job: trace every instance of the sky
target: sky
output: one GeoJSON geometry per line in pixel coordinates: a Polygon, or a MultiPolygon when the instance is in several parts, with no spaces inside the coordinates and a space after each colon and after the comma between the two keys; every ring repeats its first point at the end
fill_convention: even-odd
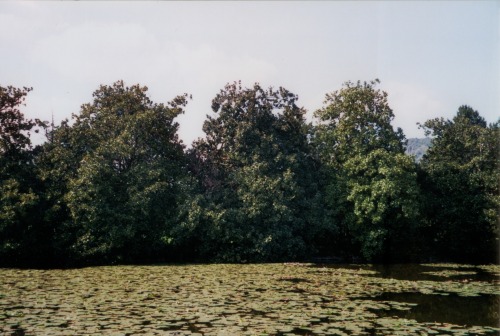
{"type": "Polygon", "coordinates": [[[33,87],[23,108],[27,117],[58,122],[79,113],[81,104],[92,102],[92,94],[102,84],[108,85],[123,79],[127,85],[141,84],[149,88],[149,95],[155,103],[166,103],[179,94],[188,93],[193,96],[186,109],[186,113],[178,118],[181,138],[187,146],[195,139],[203,136],[202,126],[207,114],[211,113],[211,100],[227,83],[240,80],[244,86],[251,87],[256,81],[265,87],[283,87],[299,95],[299,104],[308,110],[308,118],[312,121],[312,112],[323,106],[325,94],[340,89],[346,81],[368,81],[378,78],[381,82],[379,88],[387,92],[390,105],[396,115],[392,125],[402,128],[407,138],[424,136],[416,124],[435,117],[453,118],[459,106],[466,104],[473,107],[490,123],[500,118],[500,1],[288,1],[197,2],[149,1],[145,2],[121,1],[58,1],[54,2],[2,1],[0,5],[0,86],[33,87]]]}

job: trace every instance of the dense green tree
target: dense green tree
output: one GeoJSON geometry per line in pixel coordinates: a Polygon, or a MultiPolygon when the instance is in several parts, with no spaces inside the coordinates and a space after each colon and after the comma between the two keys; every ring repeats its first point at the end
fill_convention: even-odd
{"type": "Polygon", "coordinates": [[[187,104],[188,95],[178,96],[167,104],[154,104],[147,95],[147,88],[136,85],[128,87],[121,81],[95,90],[92,103],[82,105],[80,113],[56,126],[37,120],[26,119],[20,110],[31,88],[0,87],[0,266],[42,266],[55,264],[209,260],[238,262],[292,260],[315,255],[353,255],[376,261],[417,260],[416,253],[445,260],[477,262],[497,261],[500,196],[499,184],[500,122],[488,125],[478,112],[467,106],[461,106],[453,120],[433,119],[421,125],[433,142],[418,166],[405,152],[406,141],[401,129],[392,128],[393,112],[389,106],[386,93],[376,88],[379,80],[370,82],[347,82],[340,90],[327,94],[324,107],[314,113],[320,122],[314,127],[305,120],[305,110],[297,105],[298,96],[284,89],[264,89],[258,84],[246,89],[239,83],[228,84],[212,101],[212,112],[203,125],[205,137],[195,142],[187,152],[177,135],[178,125],[175,120],[187,104]],[[41,146],[32,146],[29,134],[43,129],[47,131],[47,142],[41,146]]]}
{"type": "Polygon", "coordinates": [[[43,161],[46,168],[44,178],[55,189],[48,195],[52,206],[49,213],[56,219],[64,222],[59,232],[62,249],[70,248],[74,257],[82,260],[129,261],[148,260],[165,248],[164,239],[178,218],[178,208],[183,196],[182,192],[187,178],[183,147],[177,135],[178,124],[173,120],[181,113],[187,101],[185,96],[179,96],[167,105],[154,103],[147,96],[147,88],[136,85],[128,87],[120,80],[111,86],[101,86],[94,94],[94,102],[82,105],[80,115],[74,115],[72,126],[66,120],[50,134],[43,161]]]}
{"type": "Polygon", "coordinates": [[[44,252],[47,252],[41,248],[46,246],[43,223],[41,219],[41,202],[40,198],[41,184],[37,177],[37,168],[34,163],[35,152],[30,139],[30,132],[37,132],[46,125],[38,120],[26,119],[19,108],[24,105],[25,99],[31,88],[25,88],[21,89],[10,86],[0,87],[0,256],[1,264],[7,265],[26,264],[29,259],[40,261],[44,252]]]}
{"type": "Polygon", "coordinates": [[[394,115],[387,101],[387,94],[375,88],[377,81],[358,83],[347,82],[342,89],[326,95],[325,106],[314,113],[319,122],[314,138],[314,142],[327,171],[327,205],[330,209],[332,218],[339,223],[339,243],[345,244],[338,247],[349,248],[349,240],[354,240],[355,246],[350,248],[352,252],[359,245],[363,257],[367,259],[386,257],[398,240],[408,239],[411,234],[411,226],[418,212],[418,187],[416,183],[416,168],[411,159],[404,154],[405,139],[401,129],[394,130],[391,124],[394,115]]]}
{"type": "Polygon", "coordinates": [[[53,239],[52,249],[57,258],[54,262],[62,265],[72,263],[76,258],[76,251],[72,250],[71,247],[77,239],[77,224],[70,220],[70,213],[67,203],[64,198],[65,194],[69,192],[69,182],[77,176],[77,171],[81,161],[86,152],[89,148],[86,146],[87,142],[84,132],[80,132],[75,128],[71,127],[68,120],[64,120],[57,126],[52,123],[51,127],[47,131],[47,142],[43,144],[42,150],[37,158],[37,162],[45,189],[43,196],[45,203],[44,215],[43,215],[45,223],[51,223],[53,239]]]}
{"type": "Polygon", "coordinates": [[[353,207],[352,222],[347,223],[354,237],[362,241],[361,248],[362,255],[366,258],[382,257],[386,259],[409,258],[410,239],[414,239],[414,220],[419,216],[419,188],[417,184],[415,165],[411,157],[400,153],[391,153],[383,149],[375,149],[365,156],[357,155],[347,161],[344,167],[346,176],[347,190],[347,200],[353,207]]]}
{"type": "Polygon", "coordinates": [[[499,187],[500,175],[498,163],[499,143],[499,124],[488,125],[478,112],[467,106],[461,106],[452,121],[439,118],[429,120],[422,125],[428,135],[433,137],[432,145],[424,156],[421,165],[424,174],[422,179],[426,197],[427,239],[431,245],[433,255],[447,260],[468,261],[495,261],[498,242],[498,223],[500,204],[499,187]]]}
{"type": "Polygon", "coordinates": [[[297,96],[282,88],[265,90],[256,83],[253,88],[243,89],[239,83],[228,84],[214,99],[212,106],[215,116],[209,116],[203,127],[206,137],[195,143],[192,155],[197,158],[198,174],[201,179],[207,204],[205,254],[219,260],[238,261],[263,261],[293,259],[305,255],[307,243],[316,233],[321,221],[319,200],[321,200],[316,172],[316,161],[313,157],[308,140],[310,129],[304,118],[305,111],[296,105],[297,96]]]}

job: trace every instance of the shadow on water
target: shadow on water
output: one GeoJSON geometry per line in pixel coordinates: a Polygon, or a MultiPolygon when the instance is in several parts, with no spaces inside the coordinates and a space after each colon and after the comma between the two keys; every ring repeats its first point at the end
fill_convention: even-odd
{"type": "Polygon", "coordinates": [[[498,281],[498,277],[493,274],[476,267],[461,267],[455,268],[443,266],[436,267],[417,264],[408,264],[384,265],[371,265],[370,269],[379,272],[373,277],[391,278],[399,280],[424,281],[447,281],[451,280],[458,281],[462,280],[481,281],[489,282],[498,281]],[[465,272],[470,274],[461,274],[445,276],[441,276],[433,274],[429,274],[429,272],[438,272],[441,271],[452,271],[465,272]]]}
{"type": "Polygon", "coordinates": [[[369,277],[390,278],[398,280],[421,281],[447,281],[451,280],[456,281],[466,280],[491,282],[500,281],[499,277],[482,269],[475,267],[457,267],[435,266],[430,266],[418,264],[337,264],[316,264],[312,267],[320,267],[344,269],[358,269],[376,271],[376,274],[370,274],[364,275],[369,277]],[[455,275],[441,276],[434,274],[429,274],[429,272],[438,272],[440,271],[463,271],[471,274],[459,274],[455,275]]]}
{"type": "MultiPolygon", "coordinates": [[[[369,300],[380,301],[389,301],[411,303],[418,304],[409,310],[391,310],[387,311],[379,310],[374,311],[381,317],[396,316],[402,318],[415,320],[421,323],[428,322],[447,323],[468,326],[487,326],[500,328],[500,295],[482,295],[475,297],[465,297],[454,294],[444,295],[413,293],[395,293],[387,292],[375,298],[364,298],[369,300]]],[[[376,264],[372,265],[366,264],[317,264],[312,267],[323,267],[341,269],[351,269],[375,271],[375,274],[363,274],[364,277],[416,281],[435,281],[440,282],[459,281],[476,282],[474,281],[488,282],[494,284],[500,284],[499,277],[478,267],[467,265],[460,266],[408,264],[376,264]]]]}
{"type": "Polygon", "coordinates": [[[475,297],[462,297],[454,294],[446,295],[435,295],[415,293],[385,293],[371,300],[380,301],[388,301],[412,303],[418,304],[410,310],[400,311],[402,310],[375,311],[380,317],[395,316],[407,319],[413,319],[421,323],[426,322],[451,323],[453,324],[471,326],[487,326],[499,328],[500,314],[499,310],[500,300],[500,295],[483,295],[475,297]]]}

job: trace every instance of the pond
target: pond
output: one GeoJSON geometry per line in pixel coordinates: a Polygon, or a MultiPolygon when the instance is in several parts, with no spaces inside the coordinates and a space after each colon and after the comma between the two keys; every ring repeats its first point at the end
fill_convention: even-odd
{"type": "Polygon", "coordinates": [[[288,335],[500,335],[499,323],[500,293],[499,283],[500,265],[480,266],[445,264],[413,265],[327,265],[289,263],[285,264],[251,264],[245,265],[223,264],[199,265],[113,266],[63,270],[34,270],[0,269],[0,335],[133,335],[137,334],[158,335],[288,335]]]}

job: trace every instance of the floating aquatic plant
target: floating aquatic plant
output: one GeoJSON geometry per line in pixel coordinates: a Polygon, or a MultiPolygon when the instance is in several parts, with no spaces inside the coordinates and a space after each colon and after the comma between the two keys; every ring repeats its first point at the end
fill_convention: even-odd
{"type": "MultiPolygon", "coordinates": [[[[463,335],[499,334],[498,325],[481,326],[434,323],[399,317],[397,312],[412,311],[417,304],[410,302],[385,301],[380,299],[383,293],[411,293],[435,296],[448,295],[463,296],[500,295],[497,282],[475,281],[455,281],[450,278],[445,281],[418,281],[400,280],[372,276],[377,272],[366,267],[315,267],[311,264],[292,264],[237,265],[131,266],[98,267],[69,270],[24,270],[0,269],[0,334],[13,335],[37,335],[41,334],[62,335],[130,335],[140,333],[154,335],[412,335],[448,334],[463,335]]],[[[498,273],[500,266],[484,267],[485,272],[498,273]]]]}

